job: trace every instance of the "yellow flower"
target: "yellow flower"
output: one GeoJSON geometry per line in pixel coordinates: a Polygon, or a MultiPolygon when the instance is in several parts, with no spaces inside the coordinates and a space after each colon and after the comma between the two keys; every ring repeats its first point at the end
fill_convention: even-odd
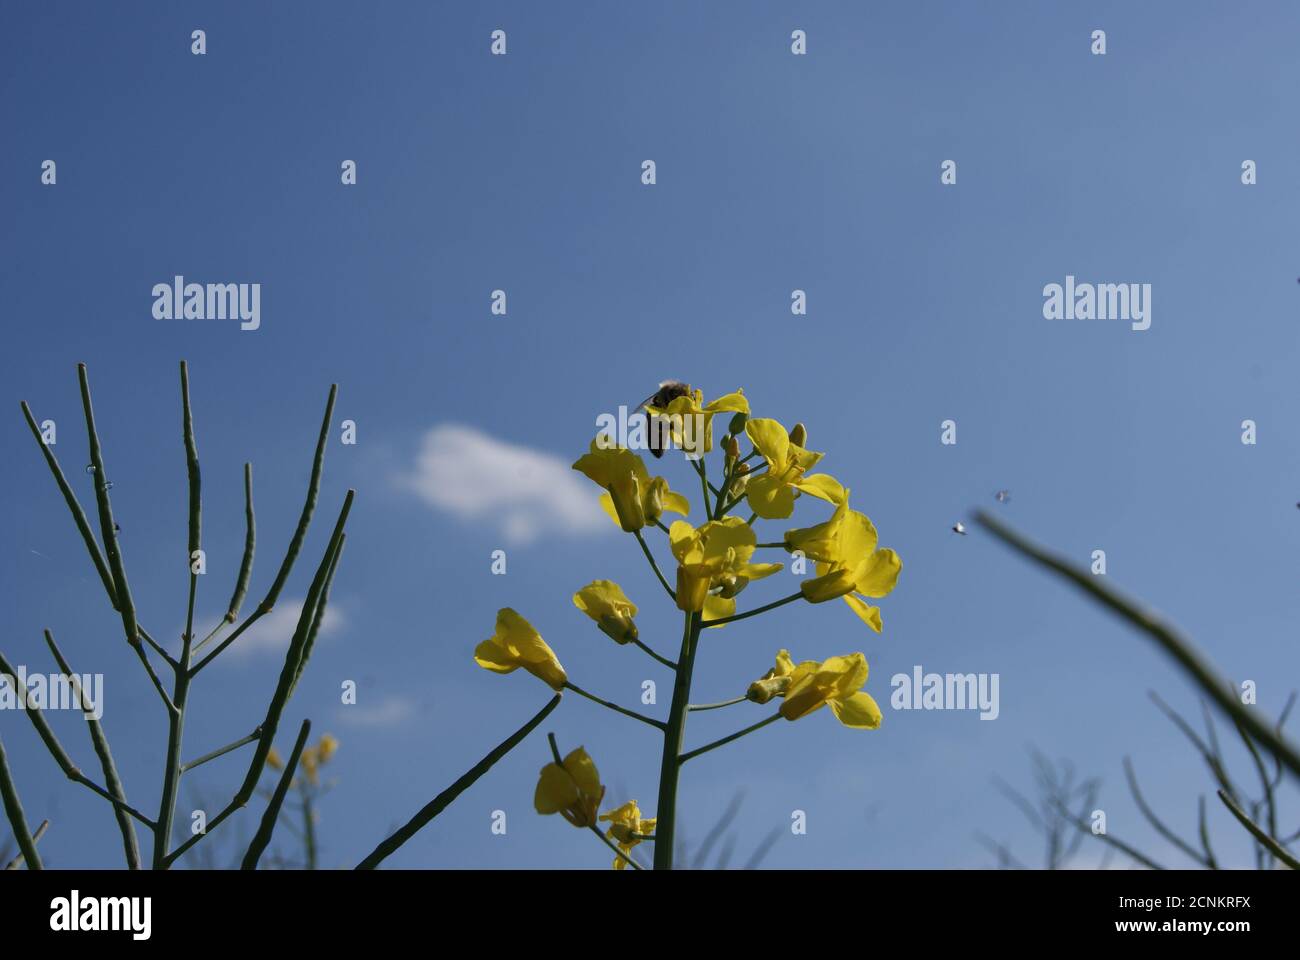
{"type": "Polygon", "coordinates": [[[689,501],[681,494],[671,491],[666,480],[659,476],[651,478],[641,456],[625,448],[615,445],[606,434],[592,440],[590,451],[573,464],[574,468],[605,489],[600,498],[601,507],[625,532],[634,532],[649,524],[653,524],[666,510],[685,515],[689,513],[689,501]]]}
{"type": "Polygon", "coordinates": [[[321,763],[328,762],[337,750],[339,743],[336,738],[326,732],[321,738],[318,744],[321,763]]]}
{"type": "Polygon", "coordinates": [[[720,521],[709,521],[697,529],[685,521],[674,521],[669,531],[671,549],[679,564],[677,575],[677,607],[688,612],[704,611],[710,620],[732,615],[735,609],[734,597],[751,581],[763,578],[781,570],[780,563],[753,564],[748,562],[754,552],[757,539],[753,529],[740,517],[727,517],[720,521]]]}
{"type": "Polygon", "coordinates": [[[746,696],[750,701],[761,704],[765,704],[775,697],[784,695],[789,686],[791,674],[795,671],[795,666],[787,650],[782,649],[777,654],[775,667],[758,680],[754,681],[747,690],[746,696]]]}
{"type": "Polygon", "coordinates": [[[805,492],[834,504],[842,502],[846,494],[839,482],[826,473],[805,477],[805,473],[820,461],[824,454],[806,450],[793,441],[783,425],[774,419],[757,418],[748,420],[745,427],[747,435],[768,466],[767,471],[751,477],[746,486],[746,496],[752,512],[765,519],[784,519],[792,515],[796,491],[805,492]]]}
{"type": "Polygon", "coordinates": [[[799,551],[816,562],[816,577],[801,582],[801,590],[807,600],[816,603],[842,597],[854,612],[877,633],[882,627],[879,608],[867,603],[864,598],[880,598],[889,594],[895,586],[903,563],[893,549],[878,549],[878,534],[869,517],[848,508],[848,491],[831,519],[809,528],[792,529],[785,534],[784,545],[789,552],[799,551]]]}
{"type": "Polygon", "coordinates": [[[502,608],[498,613],[494,635],[477,646],[475,652],[475,662],[485,669],[500,673],[509,673],[521,667],[558,691],[563,689],[567,676],[555,654],[529,622],[511,608],[502,608]]]}
{"type": "Polygon", "coordinates": [[[602,631],[621,645],[638,640],[638,630],[633,620],[638,608],[626,597],[618,584],[608,580],[595,580],[573,595],[574,605],[594,620],[602,631]]]}
{"type": "Polygon", "coordinates": [[[746,696],[755,702],[765,703],[777,696],[784,698],[779,713],[788,720],[793,721],[828,705],[841,724],[854,729],[877,729],[882,721],[882,713],[873,698],[861,690],[868,677],[868,666],[863,653],[830,657],[825,662],[805,661],[795,666],[785,649],[777,654],[776,667],[750,686],[746,696]]]}
{"type": "Polygon", "coordinates": [[[583,747],[579,747],[566,756],[560,764],[552,762],[542,768],[533,803],[538,813],[545,815],[559,813],[574,826],[585,828],[595,825],[598,808],[605,791],[594,763],[583,747]]]}
{"type": "MultiPolygon", "coordinates": [[[[612,823],[607,832],[607,836],[616,843],[622,853],[629,854],[632,848],[641,842],[640,837],[652,836],[656,823],[656,818],[643,819],[636,801],[632,800],[610,812],[601,815],[598,819],[612,823]]],[[[628,863],[621,857],[616,857],[613,864],[615,870],[624,870],[628,863]]]]}
{"type": "Polygon", "coordinates": [[[647,406],[647,414],[667,418],[674,443],[688,453],[697,454],[707,453],[713,449],[712,420],[716,414],[725,412],[749,414],[749,404],[741,389],[705,404],[702,391],[696,390],[675,398],[664,408],[647,406]]]}

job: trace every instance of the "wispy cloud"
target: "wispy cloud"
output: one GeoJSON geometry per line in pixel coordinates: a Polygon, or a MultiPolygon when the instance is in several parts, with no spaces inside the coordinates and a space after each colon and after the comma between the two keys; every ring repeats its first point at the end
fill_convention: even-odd
{"type": "MultiPolygon", "coordinates": [[[[270,613],[261,618],[244,632],[220,658],[270,653],[283,654],[292,638],[303,608],[303,600],[280,599],[270,613]]],[[[345,625],[347,619],[335,603],[331,603],[326,609],[317,638],[332,634],[345,625]]],[[[204,650],[212,648],[217,641],[204,650]]]]}
{"type": "Polygon", "coordinates": [[[338,713],[340,722],[353,727],[382,728],[390,728],[402,725],[414,716],[416,711],[413,703],[403,697],[390,695],[373,704],[360,703],[341,707],[338,713]]]}
{"type": "Polygon", "coordinates": [[[549,453],[501,441],[473,428],[455,424],[440,424],[425,432],[412,468],[399,477],[399,482],[433,507],[468,521],[490,523],[509,545],[527,545],[543,534],[594,535],[615,529],[600,507],[596,489],[572,470],[569,463],[549,453]]]}

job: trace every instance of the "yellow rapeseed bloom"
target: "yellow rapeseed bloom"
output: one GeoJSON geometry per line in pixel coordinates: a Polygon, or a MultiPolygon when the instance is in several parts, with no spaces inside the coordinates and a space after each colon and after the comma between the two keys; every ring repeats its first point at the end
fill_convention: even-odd
{"type": "Polygon", "coordinates": [[[750,582],[776,573],[783,566],[779,563],[752,564],[749,560],[756,548],[757,538],[752,528],[740,517],[727,517],[719,521],[709,521],[697,529],[685,521],[675,521],[668,531],[671,549],[679,564],[677,575],[677,607],[688,612],[704,611],[709,620],[729,616],[735,611],[734,597],[750,582]]]}
{"type": "Polygon", "coordinates": [[[500,673],[509,673],[521,667],[558,691],[563,689],[567,676],[555,654],[529,622],[511,608],[503,608],[498,612],[494,636],[477,645],[474,660],[483,668],[500,673]]]}
{"type": "Polygon", "coordinates": [[[688,453],[697,454],[707,453],[713,449],[712,421],[714,416],[723,412],[749,414],[749,403],[742,391],[738,390],[705,404],[701,390],[695,390],[674,399],[664,408],[647,406],[648,414],[667,418],[674,443],[688,453]]]}
{"type": "Polygon", "coordinates": [[[657,521],[666,510],[684,515],[689,514],[689,501],[682,495],[671,490],[666,480],[660,476],[651,477],[641,456],[626,448],[617,446],[606,434],[592,440],[589,452],[574,462],[573,467],[604,489],[599,502],[605,511],[625,532],[634,532],[657,521]]]}
{"type": "MultiPolygon", "coordinates": [[[[632,848],[643,841],[639,838],[652,835],[656,824],[656,818],[643,819],[636,801],[632,800],[615,809],[602,815],[598,819],[612,823],[607,832],[608,838],[615,842],[622,853],[629,854],[632,848]]],[[[628,863],[621,857],[616,857],[613,864],[615,870],[624,870],[628,863]]]]}
{"type": "Polygon", "coordinates": [[[744,427],[750,440],[767,464],[767,471],[751,477],[746,486],[746,497],[752,511],[763,519],[786,519],[793,513],[796,491],[805,492],[834,504],[840,503],[846,497],[842,485],[827,473],[804,477],[805,473],[819,462],[824,454],[806,450],[794,442],[784,426],[774,419],[750,418],[744,427]]]}
{"type": "Polygon", "coordinates": [[[805,661],[794,665],[787,650],[781,650],[777,655],[775,668],[750,685],[746,695],[753,702],[765,703],[777,696],[784,698],[779,713],[788,720],[796,720],[828,705],[840,723],[853,729],[877,729],[882,721],[881,711],[872,697],[861,690],[868,677],[868,666],[863,653],[831,657],[823,662],[805,661]]]}
{"type": "Polygon", "coordinates": [[[594,620],[602,631],[620,644],[626,644],[638,639],[638,631],[633,619],[637,612],[637,607],[627,598],[618,584],[608,580],[595,580],[573,595],[574,605],[594,620]]]}
{"type": "Polygon", "coordinates": [[[579,747],[567,755],[559,764],[552,762],[542,768],[535,793],[534,804],[538,813],[545,815],[559,813],[574,826],[585,828],[595,826],[598,808],[605,791],[594,763],[583,747],[579,747]]]}
{"type": "Polygon", "coordinates": [[[801,590],[807,600],[816,603],[842,597],[854,612],[876,632],[881,632],[882,626],[879,608],[866,602],[865,598],[880,598],[889,594],[895,586],[903,563],[893,549],[878,549],[878,534],[869,517],[848,508],[848,491],[831,519],[811,527],[790,530],[785,534],[784,543],[787,550],[801,552],[807,557],[816,561],[816,577],[801,582],[801,590]]]}

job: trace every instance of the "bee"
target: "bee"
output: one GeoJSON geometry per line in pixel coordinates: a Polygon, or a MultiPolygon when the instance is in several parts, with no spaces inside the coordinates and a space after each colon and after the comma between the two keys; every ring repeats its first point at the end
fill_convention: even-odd
{"type": "MultiPolygon", "coordinates": [[[[634,408],[638,411],[650,406],[661,409],[666,407],[672,400],[689,394],[690,388],[688,384],[677,380],[665,380],[660,383],[658,389],[634,408]]],[[[654,418],[647,412],[648,447],[655,458],[662,458],[664,451],[664,436],[666,423],[653,424],[654,418]]]]}

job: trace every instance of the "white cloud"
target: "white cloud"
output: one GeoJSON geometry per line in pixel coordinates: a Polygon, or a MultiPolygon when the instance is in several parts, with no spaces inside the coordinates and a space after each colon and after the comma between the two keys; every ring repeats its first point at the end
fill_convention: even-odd
{"type": "MultiPolygon", "coordinates": [[[[220,660],[232,656],[266,653],[285,653],[298,623],[304,601],[280,599],[272,611],[253,624],[225,651],[220,660]]],[[[318,639],[335,632],[345,624],[346,619],[335,603],[327,606],[321,623],[318,639]]],[[[214,646],[222,637],[218,637],[210,646],[214,646]]]]}
{"type": "Polygon", "coordinates": [[[549,453],[500,441],[471,427],[443,423],[425,432],[411,471],[399,477],[401,485],[438,510],[448,512],[464,520],[491,523],[509,545],[526,545],[546,533],[594,535],[615,529],[600,507],[596,488],[565,461],[549,453]]]}
{"type": "Polygon", "coordinates": [[[360,703],[340,708],[338,715],[341,722],[355,727],[390,728],[403,724],[415,714],[414,705],[407,699],[396,696],[388,696],[373,705],[364,705],[360,703]]]}

